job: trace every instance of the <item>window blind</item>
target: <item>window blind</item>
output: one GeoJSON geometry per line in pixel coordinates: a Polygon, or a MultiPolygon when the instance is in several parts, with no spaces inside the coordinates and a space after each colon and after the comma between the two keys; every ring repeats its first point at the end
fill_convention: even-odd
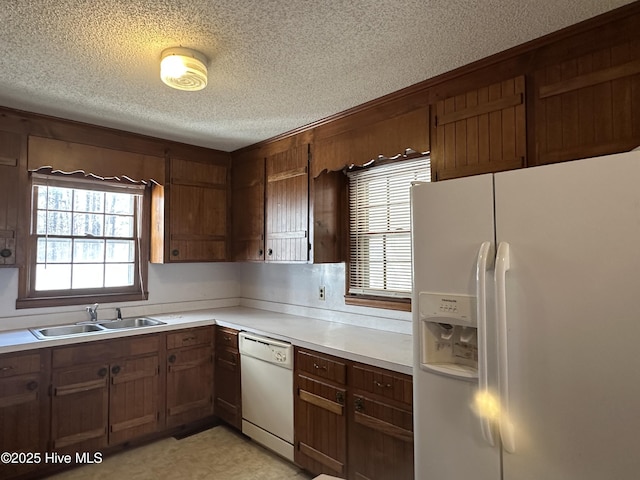
{"type": "Polygon", "coordinates": [[[431,177],[429,157],[421,157],[417,159],[406,160],[355,171],[349,173],[350,243],[349,278],[349,293],[402,298],[410,298],[412,289],[411,268],[411,244],[409,187],[413,181],[430,181],[431,177]]]}

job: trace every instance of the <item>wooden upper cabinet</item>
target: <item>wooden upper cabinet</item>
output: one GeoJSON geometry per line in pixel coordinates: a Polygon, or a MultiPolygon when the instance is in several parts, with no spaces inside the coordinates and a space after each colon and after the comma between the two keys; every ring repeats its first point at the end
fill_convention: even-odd
{"type": "Polygon", "coordinates": [[[534,164],[544,164],[621,152],[629,150],[640,145],[640,40],[605,48],[538,70],[534,75],[535,129],[536,135],[534,164]]]}
{"type": "Polygon", "coordinates": [[[266,221],[265,225],[266,249],[265,261],[270,262],[307,262],[309,258],[309,191],[308,182],[309,144],[304,144],[270,156],[266,158],[266,221]]]}
{"type": "MultiPolygon", "coordinates": [[[[16,262],[16,251],[18,231],[18,216],[20,196],[21,166],[23,162],[23,136],[15,133],[0,131],[0,266],[14,266],[16,262]]],[[[26,167],[23,171],[26,175],[26,167]]]]}
{"type": "Polygon", "coordinates": [[[169,162],[169,183],[165,186],[156,186],[152,195],[152,234],[151,261],[156,263],[226,261],[228,244],[228,176],[229,160],[195,161],[172,157],[169,162]]]}
{"type": "Polygon", "coordinates": [[[232,200],[232,260],[237,261],[264,261],[264,232],[265,164],[265,160],[262,155],[234,158],[231,168],[232,200]]]}
{"type": "Polygon", "coordinates": [[[520,168],[526,166],[526,140],[525,83],[524,75],[470,91],[465,93],[440,100],[432,108],[432,168],[435,172],[434,179],[441,180],[458,177],[520,168]]]}

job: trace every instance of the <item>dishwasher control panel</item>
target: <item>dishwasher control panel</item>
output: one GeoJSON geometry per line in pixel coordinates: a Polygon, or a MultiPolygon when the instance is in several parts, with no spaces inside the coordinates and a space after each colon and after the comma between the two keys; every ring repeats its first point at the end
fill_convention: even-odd
{"type": "Polygon", "coordinates": [[[240,354],[252,357],[287,368],[293,369],[293,347],[291,344],[270,338],[244,332],[240,332],[239,337],[239,346],[240,354]]]}

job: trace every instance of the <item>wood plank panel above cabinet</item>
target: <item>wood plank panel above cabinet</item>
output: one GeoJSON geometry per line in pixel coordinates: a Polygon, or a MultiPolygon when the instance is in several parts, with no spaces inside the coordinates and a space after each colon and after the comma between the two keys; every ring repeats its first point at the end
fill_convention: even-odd
{"type": "Polygon", "coordinates": [[[524,167],[526,162],[525,76],[519,76],[443,99],[437,102],[432,108],[432,166],[437,180],[524,167]]]}
{"type": "Polygon", "coordinates": [[[545,164],[626,151],[640,145],[640,39],[604,48],[539,69],[534,76],[534,107],[536,136],[534,164],[545,164]]]}

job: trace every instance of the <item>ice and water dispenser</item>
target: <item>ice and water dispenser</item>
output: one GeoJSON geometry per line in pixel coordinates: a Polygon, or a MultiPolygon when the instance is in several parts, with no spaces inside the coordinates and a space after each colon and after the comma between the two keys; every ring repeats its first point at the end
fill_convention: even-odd
{"type": "Polygon", "coordinates": [[[478,378],[478,339],[475,296],[425,292],[420,292],[419,297],[421,359],[420,363],[422,369],[460,378],[473,379],[478,378]]]}

